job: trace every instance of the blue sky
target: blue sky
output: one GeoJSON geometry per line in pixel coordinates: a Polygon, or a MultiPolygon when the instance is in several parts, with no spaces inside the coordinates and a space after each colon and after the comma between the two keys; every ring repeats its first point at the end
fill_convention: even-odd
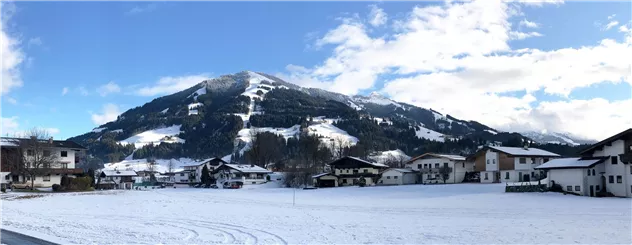
{"type": "MultiPolygon", "coordinates": [[[[210,77],[247,70],[260,71],[278,75],[300,85],[320,87],[347,94],[367,94],[375,90],[394,99],[435,109],[470,120],[476,120],[504,130],[535,130],[566,131],[590,138],[606,137],[609,131],[580,132],[592,121],[565,128],[559,126],[579,107],[591,105],[595,111],[603,111],[593,99],[600,99],[612,114],[628,104],[632,93],[629,77],[613,82],[605,82],[598,79],[600,70],[595,72],[597,78],[579,84],[553,85],[555,78],[548,83],[542,82],[549,74],[520,78],[522,82],[502,91],[490,90],[496,97],[481,99],[487,103],[506,104],[496,98],[507,99],[514,108],[491,108],[487,111],[472,114],[459,110],[460,106],[423,94],[406,94],[404,88],[418,85],[427,88],[455,80],[440,81],[437,75],[450,69],[428,70],[424,68],[408,72],[392,72],[402,66],[395,63],[377,67],[354,63],[345,65],[355,69],[339,71],[327,66],[326,60],[348,62],[353,55],[376,51],[374,46],[350,46],[350,40],[366,35],[372,41],[382,40],[398,48],[397,36],[414,32],[397,26],[412,20],[413,10],[437,5],[447,11],[456,8],[439,2],[410,3],[330,2],[293,3],[285,2],[191,2],[187,3],[173,2],[17,2],[3,5],[3,34],[16,42],[10,48],[23,59],[11,68],[20,84],[3,90],[2,101],[3,134],[35,127],[51,128],[57,138],[67,138],[87,132],[106,120],[108,114],[119,113],[172,91],[168,89],[151,90],[160,82],[185,83],[190,79],[210,77]],[[348,36],[334,31],[350,27],[362,34],[348,36]],[[384,15],[383,22],[371,22],[379,11],[384,15]],[[348,50],[344,57],[335,52],[336,48],[348,50]],[[496,113],[494,117],[476,117],[482,113],[496,113]],[[289,65],[303,68],[300,72],[288,69],[289,65]],[[141,88],[160,92],[138,93],[141,88]],[[556,121],[546,121],[556,117],[563,118],[556,121]]],[[[628,51],[630,46],[626,41],[631,18],[629,2],[589,3],[570,2],[537,6],[511,3],[505,12],[518,11],[513,17],[505,18],[511,26],[507,31],[539,34],[525,39],[511,38],[504,41],[509,48],[490,47],[483,55],[503,55],[527,48],[551,53],[564,49],[579,50],[575,57],[610,59],[607,52],[595,51],[583,55],[581,47],[598,47],[603,39],[611,39],[628,51]],[[615,20],[618,24],[605,28],[615,20]]],[[[428,49],[445,50],[440,53],[449,53],[450,47],[428,45],[428,49]]],[[[617,130],[631,119],[625,118],[612,126],[617,130]]],[[[454,44],[465,46],[469,38],[465,36],[454,44]]],[[[476,21],[474,14],[461,19],[476,21]]],[[[603,73],[604,81],[614,75],[603,73]]],[[[530,73],[530,67],[524,67],[523,73],[530,73]]],[[[466,71],[474,68],[459,64],[466,71]]],[[[574,72],[570,70],[558,76],[574,72]]]]}

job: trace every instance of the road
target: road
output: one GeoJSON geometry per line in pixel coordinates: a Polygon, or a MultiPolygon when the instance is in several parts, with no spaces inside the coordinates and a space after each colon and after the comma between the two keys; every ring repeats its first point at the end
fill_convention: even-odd
{"type": "Polygon", "coordinates": [[[37,238],[10,231],[4,230],[5,229],[0,229],[0,243],[4,245],[4,244],[9,245],[58,245],[58,244],[50,242],[37,238]]]}

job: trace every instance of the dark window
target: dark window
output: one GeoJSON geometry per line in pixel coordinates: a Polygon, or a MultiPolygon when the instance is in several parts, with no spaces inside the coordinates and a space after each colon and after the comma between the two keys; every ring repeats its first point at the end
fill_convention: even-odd
{"type": "Polygon", "coordinates": [[[347,179],[343,179],[342,183],[345,184],[347,183],[347,179]]]}
{"type": "Polygon", "coordinates": [[[505,179],[509,179],[510,177],[510,173],[508,172],[506,172],[505,177],[505,179]]]}
{"type": "Polygon", "coordinates": [[[495,159],[492,159],[492,164],[495,164],[496,163],[495,159]]]}
{"type": "Polygon", "coordinates": [[[592,169],[592,175],[595,176],[595,171],[596,170],[592,169]]]}
{"type": "Polygon", "coordinates": [[[444,165],[443,163],[444,167],[448,167],[448,163],[444,163],[444,165]]]}
{"type": "Polygon", "coordinates": [[[424,164],[423,166],[425,169],[428,168],[428,164],[424,164]]]}
{"type": "Polygon", "coordinates": [[[390,176],[387,176],[387,179],[390,179],[390,176]]]}
{"type": "Polygon", "coordinates": [[[43,177],[43,181],[50,181],[50,175],[46,175],[44,176],[43,177]]]}
{"type": "Polygon", "coordinates": [[[611,159],[611,163],[614,164],[618,164],[618,160],[617,156],[612,156],[611,159]]]}
{"type": "Polygon", "coordinates": [[[5,180],[9,180],[10,178],[9,174],[8,176],[7,174],[5,177],[5,180]]]}
{"type": "Polygon", "coordinates": [[[532,162],[532,164],[535,164],[536,162],[536,158],[531,158],[532,162]]]}
{"type": "Polygon", "coordinates": [[[519,163],[522,164],[526,164],[526,158],[519,158],[519,163]]]}
{"type": "Polygon", "coordinates": [[[43,152],[43,156],[46,157],[50,156],[51,154],[50,150],[44,150],[43,152]]]}
{"type": "Polygon", "coordinates": [[[440,164],[439,163],[435,163],[435,168],[439,168],[440,164]]]}
{"type": "MultiPolygon", "coordinates": [[[[465,168],[465,162],[462,162],[462,168],[465,168]]],[[[631,169],[632,169],[632,168],[631,167],[631,169]]]]}
{"type": "Polygon", "coordinates": [[[622,183],[622,177],[623,176],[619,175],[617,177],[617,183],[622,183]]]}
{"type": "Polygon", "coordinates": [[[29,150],[31,149],[27,150],[27,156],[33,156],[34,154],[33,150],[29,150]]]}
{"type": "Polygon", "coordinates": [[[394,179],[398,179],[398,176],[394,176],[394,179]]]}
{"type": "Polygon", "coordinates": [[[368,173],[368,169],[364,169],[363,171],[364,173],[368,173]]]}
{"type": "Polygon", "coordinates": [[[349,173],[349,170],[347,168],[346,173],[349,173]]]}
{"type": "Polygon", "coordinates": [[[575,186],[575,191],[580,191],[581,190],[580,186],[575,186]]]}
{"type": "Polygon", "coordinates": [[[355,174],[356,174],[360,171],[358,169],[354,169],[353,172],[355,174]]]}
{"type": "Polygon", "coordinates": [[[488,158],[486,163],[489,164],[490,164],[490,160],[488,158]]]}
{"type": "Polygon", "coordinates": [[[68,152],[66,151],[61,151],[61,157],[67,157],[68,156],[68,152]]]}
{"type": "Polygon", "coordinates": [[[570,186],[567,186],[567,191],[572,191],[572,186],[568,185],[570,186]]]}
{"type": "Polygon", "coordinates": [[[609,183],[614,183],[614,176],[610,175],[609,178],[609,183]]]}
{"type": "Polygon", "coordinates": [[[535,172],[531,172],[531,178],[535,178],[535,172]]]}
{"type": "Polygon", "coordinates": [[[596,185],[596,191],[599,191],[600,190],[600,186],[598,185],[596,185]]]}
{"type": "Polygon", "coordinates": [[[591,170],[589,170],[591,169],[587,170],[587,175],[590,176],[591,174],[591,170]]]}
{"type": "Polygon", "coordinates": [[[180,176],[184,176],[184,173],[181,173],[180,176]]]}
{"type": "Polygon", "coordinates": [[[430,179],[431,178],[431,174],[428,174],[428,177],[426,178],[430,179]]]}
{"type": "Polygon", "coordinates": [[[486,171],[484,179],[487,180],[488,180],[488,174],[486,171]]]}
{"type": "Polygon", "coordinates": [[[549,161],[549,159],[548,158],[544,158],[543,161],[545,163],[549,161]]]}
{"type": "Polygon", "coordinates": [[[421,163],[420,165],[419,163],[417,166],[418,169],[421,169],[422,167],[421,163]]]}

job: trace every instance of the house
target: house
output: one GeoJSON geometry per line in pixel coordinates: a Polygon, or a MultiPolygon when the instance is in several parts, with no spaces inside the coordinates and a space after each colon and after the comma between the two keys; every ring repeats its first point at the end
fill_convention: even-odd
{"type": "Polygon", "coordinates": [[[268,174],[272,173],[272,172],[264,168],[255,165],[245,164],[222,164],[215,169],[212,173],[216,179],[222,182],[227,182],[238,181],[244,184],[261,184],[266,182],[268,174]]]}
{"type": "Polygon", "coordinates": [[[492,146],[487,145],[481,148],[474,154],[466,159],[467,161],[474,162],[474,170],[480,172],[480,183],[487,183],[510,182],[527,182],[542,177],[540,171],[534,168],[555,158],[560,158],[560,155],[537,148],[531,148],[527,146],[523,147],[514,147],[492,146]]]}
{"type": "Polygon", "coordinates": [[[184,170],[175,172],[167,174],[171,176],[171,177],[170,181],[174,183],[180,184],[184,184],[189,183],[191,179],[193,179],[195,178],[190,176],[193,175],[194,175],[194,171],[188,170],[184,170]]]}
{"type": "MultiPolygon", "coordinates": [[[[215,170],[220,166],[228,163],[217,157],[214,157],[203,160],[191,165],[184,166],[184,171],[190,174],[188,181],[190,183],[201,183],[202,170],[206,165],[210,173],[215,170]]],[[[182,174],[180,180],[184,180],[182,174]]],[[[182,183],[186,183],[186,181],[182,181],[182,183]]]]}
{"type": "Polygon", "coordinates": [[[632,128],[622,132],[597,143],[592,145],[580,153],[581,157],[577,158],[570,158],[556,159],[536,167],[536,169],[547,171],[547,175],[549,180],[549,185],[558,184],[566,191],[588,196],[595,196],[599,193],[609,192],[616,196],[625,197],[632,197],[632,128]]]}
{"type": "Polygon", "coordinates": [[[406,164],[406,168],[414,170],[419,172],[421,176],[421,183],[444,183],[439,173],[439,168],[446,166],[452,169],[448,179],[446,179],[445,183],[460,183],[464,181],[466,173],[474,171],[474,163],[466,161],[466,157],[455,155],[427,153],[410,159],[406,164]]]}
{"type": "Polygon", "coordinates": [[[38,149],[30,149],[27,145],[36,139],[0,137],[1,160],[0,165],[0,184],[5,185],[12,183],[16,183],[31,182],[31,176],[25,173],[36,169],[38,173],[34,177],[33,183],[34,187],[50,187],[54,184],[60,184],[62,176],[66,175],[72,177],[84,173],[83,169],[75,168],[85,154],[86,148],[72,141],[62,140],[55,140],[52,138],[45,140],[38,139],[38,149]],[[33,156],[52,157],[55,162],[45,166],[24,166],[23,160],[33,156]],[[21,158],[20,154],[25,154],[21,158]],[[26,168],[26,170],[20,170],[26,168]]]}
{"type": "Polygon", "coordinates": [[[418,173],[412,169],[402,168],[391,168],[382,172],[381,177],[377,184],[380,185],[400,185],[417,184],[417,179],[418,173]]]}
{"type": "Polygon", "coordinates": [[[380,172],[381,172],[389,167],[387,165],[366,161],[358,158],[347,156],[334,161],[328,164],[331,168],[331,172],[312,176],[315,187],[332,187],[353,185],[357,185],[362,177],[365,181],[366,185],[373,185],[378,182],[380,172]]]}
{"type": "Polygon", "coordinates": [[[98,184],[97,189],[132,189],[134,182],[134,177],[138,177],[137,173],[132,170],[102,170],[100,176],[100,180],[101,181],[97,180],[98,184]]]}

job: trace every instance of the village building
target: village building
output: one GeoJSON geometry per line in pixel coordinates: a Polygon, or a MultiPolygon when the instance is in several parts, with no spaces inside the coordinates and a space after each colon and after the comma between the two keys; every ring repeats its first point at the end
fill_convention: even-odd
{"type": "Polygon", "coordinates": [[[100,179],[97,179],[97,189],[132,189],[135,182],[133,178],[138,177],[136,171],[130,170],[102,170],[100,174],[100,179]]]}
{"type": "Polygon", "coordinates": [[[331,172],[312,176],[314,186],[319,187],[333,187],[354,185],[358,185],[362,178],[365,182],[366,185],[375,185],[378,181],[380,172],[381,172],[389,167],[383,164],[375,163],[367,161],[354,157],[347,156],[334,161],[328,164],[331,168],[331,172]]]}
{"type": "Polygon", "coordinates": [[[632,128],[596,143],[580,153],[581,157],[577,158],[570,158],[556,159],[535,168],[547,171],[549,186],[556,184],[560,185],[564,191],[571,192],[581,195],[588,196],[598,196],[598,193],[611,193],[615,196],[624,197],[632,197],[632,128]]]}
{"type": "Polygon", "coordinates": [[[421,178],[420,183],[444,183],[443,179],[439,172],[440,167],[449,167],[451,171],[448,178],[446,179],[445,183],[460,183],[464,181],[466,173],[474,171],[474,163],[466,161],[466,157],[457,155],[427,153],[410,159],[406,164],[406,168],[408,168],[419,172],[421,178]]]}
{"type": "Polygon", "coordinates": [[[403,168],[391,168],[382,172],[381,177],[377,184],[380,185],[400,185],[417,184],[418,172],[411,169],[403,168]]]}
{"type": "Polygon", "coordinates": [[[480,183],[487,183],[512,182],[528,182],[543,177],[543,174],[534,168],[553,159],[560,158],[560,155],[551,152],[536,148],[531,148],[527,146],[523,147],[484,146],[466,160],[473,162],[475,170],[480,172],[480,183]]]}
{"type": "Polygon", "coordinates": [[[261,184],[267,182],[268,176],[272,172],[264,168],[255,165],[245,164],[220,164],[212,173],[217,180],[221,182],[240,182],[245,185],[252,184],[261,184]]]}
{"type": "Polygon", "coordinates": [[[201,183],[202,170],[206,165],[210,173],[215,170],[220,166],[228,163],[218,157],[214,157],[203,160],[191,165],[184,166],[184,170],[180,175],[176,177],[176,183],[201,183]],[[186,173],[189,173],[188,177],[186,173]],[[187,176],[187,179],[183,178],[187,176]]]}
{"type": "Polygon", "coordinates": [[[0,184],[10,188],[13,183],[25,183],[29,188],[46,187],[52,187],[53,184],[60,184],[62,176],[66,176],[73,177],[84,172],[83,169],[76,167],[85,153],[86,148],[72,141],[62,140],[55,140],[52,138],[45,140],[38,140],[41,144],[42,149],[36,150],[30,149],[23,144],[17,142],[27,142],[33,139],[1,137],[0,140],[0,162],[0,184]],[[25,166],[22,159],[27,159],[36,155],[41,155],[45,157],[54,156],[55,162],[45,166],[25,166]],[[31,186],[31,176],[20,169],[25,168],[30,171],[36,169],[37,174],[33,178],[33,186],[31,186]],[[19,156],[24,153],[24,157],[19,156]]]}

